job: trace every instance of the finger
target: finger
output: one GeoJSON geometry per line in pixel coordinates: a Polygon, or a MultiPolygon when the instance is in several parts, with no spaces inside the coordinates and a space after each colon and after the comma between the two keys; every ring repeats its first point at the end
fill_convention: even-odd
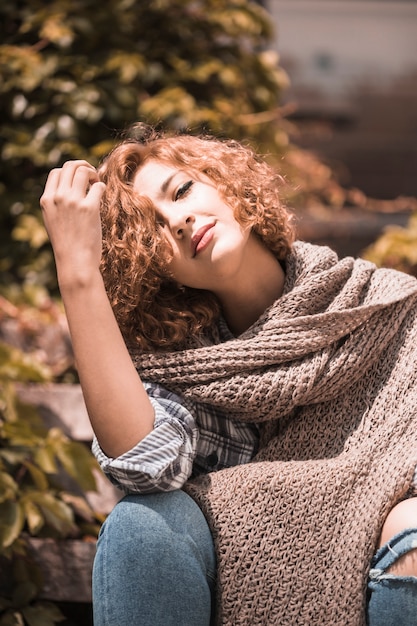
{"type": "Polygon", "coordinates": [[[64,164],[62,168],[55,168],[51,170],[47,178],[44,189],[43,198],[47,197],[58,189],[58,187],[64,188],[65,187],[70,188],[73,182],[75,172],[81,167],[86,168],[89,173],[90,171],[89,177],[92,181],[96,180],[97,176],[95,168],[85,160],[75,160],[73,161],[69,161],[64,164]]]}
{"type": "Polygon", "coordinates": [[[63,166],[55,196],[56,203],[62,207],[71,208],[77,208],[79,202],[86,198],[91,185],[98,180],[98,175],[95,169],[85,161],[75,161],[67,163],[63,166]]]}
{"type": "Polygon", "coordinates": [[[94,167],[87,167],[83,165],[79,165],[74,172],[71,188],[74,192],[86,196],[91,186],[99,180],[98,174],[94,167]]]}
{"type": "Polygon", "coordinates": [[[90,201],[94,204],[99,205],[106,188],[106,186],[103,182],[97,181],[92,184],[88,192],[87,196],[90,201]]]}
{"type": "Polygon", "coordinates": [[[55,168],[49,172],[46,182],[43,193],[40,199],[40,205],[42,209],[46,209],[49,203],[53,202],[55,194],[59,184],[61,173],[61,168],[55,168]]]}
{"type": "Polygon", "coordinates": [[[69,188],[73,185],[75,176],[80,172],[83,172],[83,177],[88,171],[89,176],[96,175],[96,170],[91,164],[84,160],[74,160],[72,161],[67,161],[63,166],[61,170],[60,182],[60,186],[64,188],[69,188]]]}

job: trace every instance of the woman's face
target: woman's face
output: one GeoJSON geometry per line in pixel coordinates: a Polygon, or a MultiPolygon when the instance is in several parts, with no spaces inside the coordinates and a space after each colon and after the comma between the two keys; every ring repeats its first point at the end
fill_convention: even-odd
{"type": "Polygon", "coordinates": [[[202,174],[192,175],[173,165],[149,159],[137,172],[133,181],[134,190],[140,195],[148,197],[153,203],[158,219],[161,223],[173,253],[170,269],[174,279],[185,286],[217,292],[237,280],[242,267],[242,263],[246,245],[250,237],[250,229],[239,224],[234,217],[232,209],[223,199],[210,179],[202,174]]]}

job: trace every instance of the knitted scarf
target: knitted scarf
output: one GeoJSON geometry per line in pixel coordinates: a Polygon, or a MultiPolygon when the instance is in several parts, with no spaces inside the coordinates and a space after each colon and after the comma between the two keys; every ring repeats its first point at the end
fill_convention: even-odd
{"type": "Polygon", "coordinates": [[[369,567],[385,517],[394,504],[409,495],[417,462],[417,308],[417,280],[394,270],[378,269],[369,262],[347,258],[339,260],[330,249],[297,242],[286,263],[285,293],[241,336],[225,343],[163,355],[133,357],[143,379],[157,381],[193,400],[218,406],[235,419],[259,422],[261,430],[261,448],[252,463],[208,474],[187,484],[185,488],[202,509],[213,532],[218,558],[217,626],[322,625],[360,626],[365,623],[366,583],[369,567]]]}

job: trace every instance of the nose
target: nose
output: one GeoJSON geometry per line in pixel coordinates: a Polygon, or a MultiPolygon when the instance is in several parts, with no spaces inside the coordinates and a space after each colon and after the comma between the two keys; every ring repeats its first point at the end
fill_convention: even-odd
{"type": "Polygon", "coordinates": [[[183,237],[186,230],[191,227],[191,226],[195,220],[194,216],[192,214],[188,213],[173,211],[171,215],[170,214],[169,224],[172,234],[176,238],[180,239],[183,237]]]}

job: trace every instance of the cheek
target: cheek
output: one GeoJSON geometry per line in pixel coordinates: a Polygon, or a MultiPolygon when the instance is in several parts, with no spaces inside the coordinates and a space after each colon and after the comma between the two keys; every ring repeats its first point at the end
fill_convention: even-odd
{"type": "Polygon", "coordinates": [[[167,271],[170,277],[181,282],[186,278],[187,272],[182,262],[177,249],[169,244],[168,245],[169,250],[167,254],[167,271]]]}
{"type": "Polygon", "coordinates": [[[157,232],[156,238],[158,242],[157,247],[157,254],[162,256],[163,260],[166,264],[170,264],[172,259],[175,254],[175,248],[172,241],[163,228],[159,228],[157,232]]]}

